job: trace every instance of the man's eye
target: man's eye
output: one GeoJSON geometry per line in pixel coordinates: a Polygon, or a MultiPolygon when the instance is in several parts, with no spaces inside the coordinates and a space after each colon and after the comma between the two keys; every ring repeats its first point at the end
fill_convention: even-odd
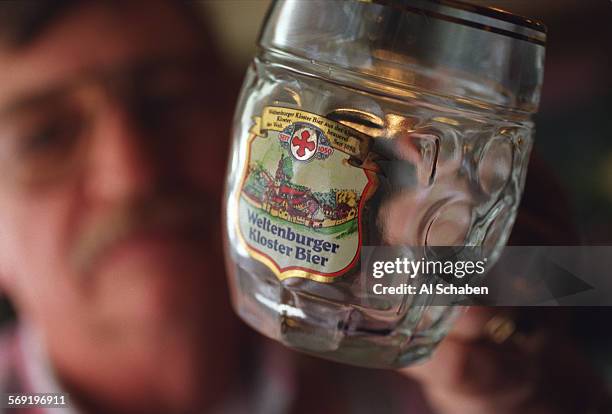
{"type": "Polygon", "coordinates": [[[23,150],[30,152],[34,152],[43,151],[55,145],[59,141],[63,135],[61,130],[55,126],[53,126],[46,129],[37,132],[32,135],[28,136],[23,143],[23,150]]]}
{"type": "Polygon", "coordinates": [[[81,129],[79,123],[74,120],[62,120],[39,126],[32,131],[21,140],[20,151],[22,156],[27,157],[60,153],[69,149],[74,143],[81,129]]]}

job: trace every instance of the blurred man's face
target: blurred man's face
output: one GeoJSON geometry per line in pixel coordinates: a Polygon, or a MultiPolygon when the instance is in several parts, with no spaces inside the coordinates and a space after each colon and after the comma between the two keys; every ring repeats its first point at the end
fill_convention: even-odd
{"type": "Polygon", "coordinates": [[[126,2],[118,10],[98,4],[87,5],[65,15],[33,42],[22,48],[0,47],[0,250],[0,272],[2,283],[22,314],[39,324],[71,334],[76,332],[112,338],[165,332],[208,323],[225,297],[217,250],[217,201],[226,133],[216,98],[221,93],[213,59],[202,65],[207,49],[193,26],[171,7],[150,2],[146,8],[126,2]]]}

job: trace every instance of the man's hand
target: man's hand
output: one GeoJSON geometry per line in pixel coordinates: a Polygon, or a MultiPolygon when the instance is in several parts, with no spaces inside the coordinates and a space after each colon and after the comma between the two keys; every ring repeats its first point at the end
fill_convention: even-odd
{"type": "Polygon", "coordinates": [[[441,342],[432,359],[420,365],[401,370],[402,374],[418,380],[436,413],[441,414],[526,414],[534,413],[551,414],[578,414],[603,413],[603,400],[607,398],[601,384],[565,337],[559,336],[560,329],[555,329],[555,320],[546,321],[542,316],[551,315],[545,308],[522,310],[520,315],[516,310],[509,309],[472,307],[460,317],[448,337],[441,342]],[[533,328],[521,333],[520,318],[533,328]],[[530,317],[541,319],[539,324],[534,324],[530,317]]]}

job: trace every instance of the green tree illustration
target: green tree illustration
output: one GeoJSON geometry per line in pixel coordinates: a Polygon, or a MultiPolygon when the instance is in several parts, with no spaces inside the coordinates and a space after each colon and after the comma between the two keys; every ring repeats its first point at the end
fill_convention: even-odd
{"type": "Polygon", "coordinates": [[[284,175],[287,177],[288,181],[291,181],[293,178],[293,165],[292,158],[290,157],[284,157],[282,161],[283,162],[282,167],[284,175]]]}

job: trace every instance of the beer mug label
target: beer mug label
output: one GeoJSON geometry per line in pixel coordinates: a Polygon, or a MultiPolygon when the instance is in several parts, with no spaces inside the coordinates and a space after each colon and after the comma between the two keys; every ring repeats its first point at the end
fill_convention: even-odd
{"type": "Polygon", "coordinates": [[[357,167],[368,157],[370,138],[339,123],[315,114],[294,109],[270,106],[264,108],[261,117],[257,117],[248,137],[247,154],[238,200],[238,233],[242,243],[252,257],[266,265],[281,279],[301,277],[322,282],[331,282],[355,264],[359,257],[362,233],[360,217],[363,204],[374,187],[375,177],[371,171],[357,167]]]}

